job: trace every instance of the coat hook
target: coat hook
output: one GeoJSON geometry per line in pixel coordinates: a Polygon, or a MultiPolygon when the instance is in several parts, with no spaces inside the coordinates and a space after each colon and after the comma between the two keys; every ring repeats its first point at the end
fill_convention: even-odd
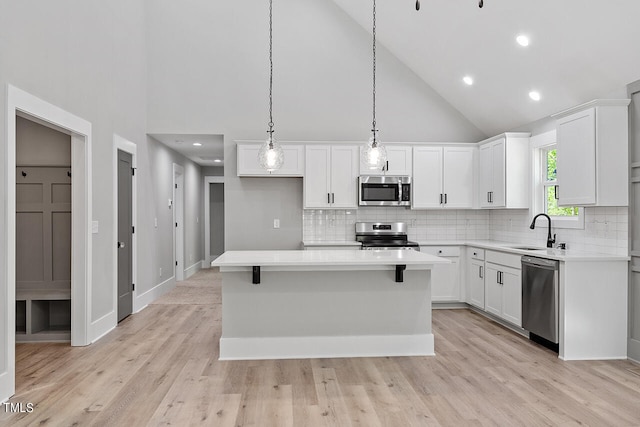
{"type": "Polygon", "coordinates": [[[479,0],[479,5],[478,3],[479,8],[483,8],[484,3],[483,0],[479,0]]]}
{"type": "Polygon", "coordinates": [[[24,171],[21,172],[21,173],[23,177],[26,177],[27,175],[28,174],[24,171]]]}
{"type": "Polygon", "coordinates": [[[420,9],[420,1],[418,0],[416,0],[416,4],[415,5],[416,11],[419,11],[420,9]]]}

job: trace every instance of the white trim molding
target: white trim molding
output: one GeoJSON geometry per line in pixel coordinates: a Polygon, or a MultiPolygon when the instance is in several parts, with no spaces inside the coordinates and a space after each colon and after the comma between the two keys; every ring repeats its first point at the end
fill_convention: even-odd
{"type": "Polygon", "coordinates": [[[136,306],[136,313],[139,312],[147,306],[158,298],[166,293],[175,287],[176,283],[175,277],[171,277],[149,290],[139,295],[137,294],[135,308],[136,306]]]}
{"type": "Polygon", "coordinates": [[[92,341],[91,318],[92,260],[92,241],[91,230],[92,208],[92,126],[90,122],[11,85],[7,85],[6,97],[7,107],[6,119],[7,129],[5,151],[5,222],[2,226],[5,237],[3,252],[4,256],[2,264],[6,267],[0,290],[2,307],[0,309],[5,315],[0,318],[0,328],[4,329],[5,338],[2,343],[0,361],[5,360],[4,366],[0,366],[0,400],[4,400],[15,392],[15,300],[16,188],[15,176],[16,160],[16,116],[18,115],[71,135],[72,183],[72,244],[71,289],[71,346],[86,346],[92,341]]]}

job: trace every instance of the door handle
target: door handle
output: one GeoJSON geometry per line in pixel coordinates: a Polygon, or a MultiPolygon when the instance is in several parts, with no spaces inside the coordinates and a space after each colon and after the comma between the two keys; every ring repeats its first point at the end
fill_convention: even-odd
{"type": "Polygon", "coordinates": [[[125,242],[117,242],[117,248],[120,249],[125,248],[125,242]]]}
{"type": "Polygon", "coordinates": [[[554,198],[557,200],[559,200],[559,187],[560,186],[556,185],[554,187],[554,198]]]}
{"type": "Polygon", "coordinates": [[[479,278],[483,278],[483,267],[481,266],[479,266],[479,278]]]}

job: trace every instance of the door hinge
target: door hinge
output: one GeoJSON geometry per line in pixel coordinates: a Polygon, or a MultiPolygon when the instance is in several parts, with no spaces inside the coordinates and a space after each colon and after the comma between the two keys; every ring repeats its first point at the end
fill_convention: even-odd
{"type": "Polygon", "coordinates": [[[132,173],[132,176],[135,176],[135,170],[137,169],[132,167],[131,169],[132,173]]]}
{"type": "Polygon", "coordinates": [[[135,232],[135,226],[132,226],[132,234],[136,233],[135,232]]]}
{"type": "Polygon", "coordinates": [[[176,221],[175,225],[176,229],[178,227],[178,223],[176,221]]]}
{"type": "Polygon", "coordinates": [[[132,291],[135,291],[135,283],[132,283],[132,291]]]}
{"type": "Polygon", "coordinates": [[[175,261],[175,265],[178,266],[178,261],[175,261]]]}
{"type": "Polygon", "coordinates": [[[178,184],[175,184],[175,189],[179,188],[178,187],[178,184]]]}

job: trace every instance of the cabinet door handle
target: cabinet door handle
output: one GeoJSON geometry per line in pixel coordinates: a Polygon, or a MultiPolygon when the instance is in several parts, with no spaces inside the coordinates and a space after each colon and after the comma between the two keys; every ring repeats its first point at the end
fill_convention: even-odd
{"type": "Polygon", "coordinates": [[[331,193],[327,193],[327,203],[329,204],[331,203],[330,194],[331,193]]]}
{"type": "Polygon", "coordinates": [[[444,196],[444,204],[445,204],[449,203],[447,201],[447,193],[445,193],[444,196]]]}
{"type": "Polygon", "coordinates": [[[491,191],[490,194],[490,202],[492,203],[494,202],[493,197],[493,191],[491,191]]]}
{"type": "Polygon", "coordinates": [[[444,194],[440,193],[440,204],[443,204],[443,195],[444,194]]]}
{"type": "Polygon", "coordinates": [[[500,284],[500,271],[497,271],[497,280],[496,278],[497,284],[500,284]]]}
{"type": "Polygon", "coordinates": [[[554,198],[557,200],[559,200],[559,187],[560,186],[556,185],[554,187],[554,198]]]}
{"type": "Polygon", "coordinates": [[[335,193],[331,193],[331,201],[332,199],[331,203],[334,204],[335,202],[335,193]]]}
{"type": "Polygon", "coordinates": [[[479,266],[479,278],[483,278],[483,267],[481,266],[479,266]]]}
{"type": "Polygon", "coordinates": [[[487,192],[487,201],[489,204],[491,200],[490,199],[490,192],[487,192]]]}
{"type": "Polygon", "coordinates": [[[385,171],[388,171],[389,169],[389,162],[387,159],[386,163],[386,167],[385,171]]]}

